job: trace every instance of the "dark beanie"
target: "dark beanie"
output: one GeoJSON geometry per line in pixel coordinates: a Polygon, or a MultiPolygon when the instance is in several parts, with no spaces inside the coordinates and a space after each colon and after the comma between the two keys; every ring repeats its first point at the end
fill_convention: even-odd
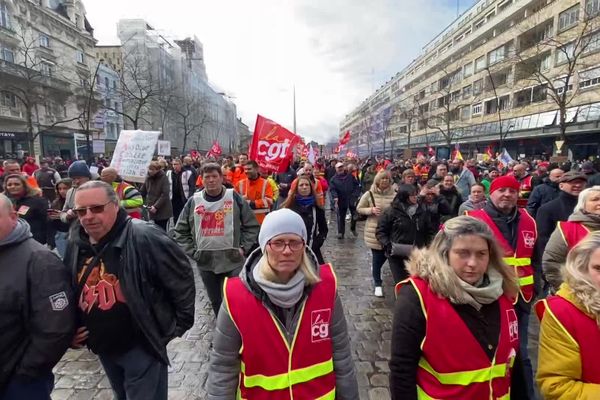
{"type": "Polygon", "coordinates": [[[91,174],[89,169],[85,161],[81,160],[77,161],[76,161],[71,164],[68,170],[68,175],[70,178],[79,177],[86,177],[90,179],[91,179],[91,174]]]}

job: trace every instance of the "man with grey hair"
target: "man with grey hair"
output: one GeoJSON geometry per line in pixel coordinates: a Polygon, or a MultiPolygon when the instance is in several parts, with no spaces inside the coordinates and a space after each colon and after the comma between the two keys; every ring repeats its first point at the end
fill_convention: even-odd
{"type": "Polygon", "coordinates": [[[119,207],[117,195],[109,184],[101,181],[91,181],[80,186],[75,194],[73,211],[79,220],[72,228],[70,240],[64,260],[71,269],[76,285],[81,324],[71,344],[78,349],[86,345],[99,357],[117,399],[167,399],[167,370],[169,363],[166,346],[170,340],[185,333],[194,323],[195,290],[193,273],[187,257],[175,242],[157,225],[129,217],[124,209],[119,207]]]}
{"type": "Polygon", "coordinates": [[[27,222],[19,218],[10,201],[5,195],[0,194],[0,308],[1,312],[0,325],[0,399],[6,400],[19,399],[49,399],[54,383],[52,369],[65,353],[70,343],[75,326],[75,303],[73,297],[70,274],[56,255],[33,239],[27,222]]]}
{"type": "Polygon", "coordinates": [[[559,182],[565,172],[561,168],[556,168],[551,170],[547,177],[542,184],[535,186],[528,199],[527,206],[527,211],[535,218],[538,210],[541,206],[557,198],[560,192],[559,182]]]}

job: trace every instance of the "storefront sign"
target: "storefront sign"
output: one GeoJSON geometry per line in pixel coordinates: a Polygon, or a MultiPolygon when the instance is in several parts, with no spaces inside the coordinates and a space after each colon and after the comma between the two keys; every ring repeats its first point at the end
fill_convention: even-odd
{"type": "Polygon", "coordinates": [[[138,131],[122,131],[119,137],[111,163],[111,167],[116,168],[120,175],[126,180],[136,182],[144,182],[147,174],[147,170],[157,145],[158,139],[160,132],[156,131],[138,131]]]}
{"type": "Polygon", "coordinates": [[[28,134],[25,132],[14,132],[4,131],[0,131],[0,139],[15,139],[19,136],[24,136],[28,134]]]}

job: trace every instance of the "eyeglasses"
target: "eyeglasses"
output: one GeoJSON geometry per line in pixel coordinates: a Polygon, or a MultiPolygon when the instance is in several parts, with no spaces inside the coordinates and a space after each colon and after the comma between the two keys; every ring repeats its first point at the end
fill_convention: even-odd
{"type": "Polygon", "coordinates": [[[285,250],[286,246],[290,248],[291,251],[298,251],[304,248],[305,244],[303,240],[300,241],[296,240],[292,240],[288,242],[278,240],[274,241],[269,241],[268,244],[271,249],[276,252],[282,252],[285,250]]]}
{"type": "Polygon", "coordinates": [[[105,206],[111,203],[111,200],[106,203],[101,205],[97,205],[86,207],[79,208],[71,210],[75,213],[80,217],[84,217],[87,213],[88,210],[90,210],[92,214],[99,214],[103,212],[105,208],[105,206]]]}

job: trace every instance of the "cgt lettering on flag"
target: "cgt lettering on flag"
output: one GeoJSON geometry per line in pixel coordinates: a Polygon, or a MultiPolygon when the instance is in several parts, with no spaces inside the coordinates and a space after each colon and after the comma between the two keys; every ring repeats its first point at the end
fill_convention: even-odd
{"type": "Polygon", "coordinates": [[[261,168],[270,171],[279,173],[287,170],[293,154],[293,149],[301,140],[301,138],[275,122],[258,115],[252,142],[249,154],[249,158],[257,162],[261,168]]]}

